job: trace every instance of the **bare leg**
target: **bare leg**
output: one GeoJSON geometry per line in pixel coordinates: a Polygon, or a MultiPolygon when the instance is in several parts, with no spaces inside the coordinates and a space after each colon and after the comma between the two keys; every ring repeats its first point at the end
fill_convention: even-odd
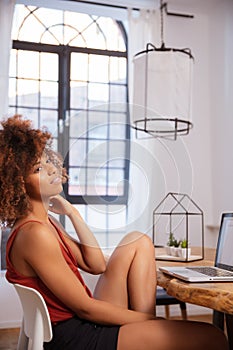
{"type": "Polygon", "coordinates": [[[156,275],[154,247],[149,237],[138,232],[132,232],[124,237],[110,258],[105,273],[100,278],[95,288],[94,296],[98,299],[107,301],[123,307],[129,307],[134,310],[154,314],[155,312],[156,275]]]}
{"type": "MultiPolygon", "coordinates": [[[[151,241],[148,237],[137,232],[133,232],[126,236],[120,243],[112,255],[108,263],[106,270],[97,283],[94,295],[97,299],[104,300],[125,307],[130,307],[135,310],[154,314],[155,304],[156,278],[156,272],[154,254],[154,247],[151,241]]],[[[212,325],[198,322],[184,321],[152,320],[150,321],[127,324],[120,327],[117,350],[204,350],[208,349],[215,350],[228,350],[228,345],[224,334],[212,325]]]]}
{"type": "Polygon", "coordinates": [[[215,350],[227,350],[228,346],[227,341],[223,333],[218,329],[211,325],[206,323],[186,321],[153,320],[155,321],[146,321],[142,323],[134,323],[121,326],[118,338],[118,343],[117,350],[188,350],[204,350],[208,349],[215,350]]]}

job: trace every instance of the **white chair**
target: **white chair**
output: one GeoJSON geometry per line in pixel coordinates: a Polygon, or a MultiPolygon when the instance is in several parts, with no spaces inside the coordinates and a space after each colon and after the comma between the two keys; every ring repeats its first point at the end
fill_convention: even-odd
{"type": "Polygon", "coordinates": [[[23,310],[23,318],[19,338],[17,348],[17,350],[43,350],[43,342],[49,342],[52,338],[52,328],[50,318],[47,307],[43,298],[41,294],[37,290],[17,284],[13,284],[16,290],[20,299],[23,310]]]}

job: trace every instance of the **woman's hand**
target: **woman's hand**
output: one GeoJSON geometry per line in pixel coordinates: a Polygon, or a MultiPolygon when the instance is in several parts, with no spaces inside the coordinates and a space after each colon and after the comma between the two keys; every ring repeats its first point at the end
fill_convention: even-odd
{"type": "Polygon", "coordinates": [[[50,198],[49,206],[49,210],[54,213],[56,214],[67,215],[69,216],[71,214],[73,206],[72,208],[72,206],[67,200],[60,195],[56,195],[56,196],[50,198]]]}

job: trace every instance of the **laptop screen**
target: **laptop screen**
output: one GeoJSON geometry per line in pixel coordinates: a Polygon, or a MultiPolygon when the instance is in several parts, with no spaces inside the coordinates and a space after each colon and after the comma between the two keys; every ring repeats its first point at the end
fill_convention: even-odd
{"type": "Polygon", "coordinates": [[[222,214],[222,216],[219,235],[216,253],[215,266],[226,269],[232,271],[233,271],[233,256],[232,252],[233,242],[233,213],[224,213],[226,214],[222,214]]]}

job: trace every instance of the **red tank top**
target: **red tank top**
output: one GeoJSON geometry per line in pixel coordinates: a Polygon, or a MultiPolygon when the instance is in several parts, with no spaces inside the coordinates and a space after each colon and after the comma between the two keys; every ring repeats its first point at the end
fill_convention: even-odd
{"type": "MultiPolygon", "coordinates": [[[[46,286],[39,277],[28,277],[21,274],[16,270],[10,260],[10,252],[15,238],[20,228],[24,225],[29,222],[37,222],[43,224],[39,221],[34,220],[30,220],[25,222],[14,230],[10,236],[7,242],[6,251],[6,259],[7,269],[6,276],[7,280],[11,283],[17,283],[29,287],[33,288],[40,292],[44,299],[48,308],[49,314],[52,322],[57,322],[65,320],[73,317],[76,314],[70,309],[55,296],[46,286]]],[[[61,232],[54,224],[51,220],[50,221],[55,228],[60,238],[63,243],[59,242],[62,253],[67,263],[82,284],[86,291],[89,296],[92,297],[92,295],[90,291],[85,284],[79,272],[76,260],[69,246],[66,242],[61,232]]]]}

